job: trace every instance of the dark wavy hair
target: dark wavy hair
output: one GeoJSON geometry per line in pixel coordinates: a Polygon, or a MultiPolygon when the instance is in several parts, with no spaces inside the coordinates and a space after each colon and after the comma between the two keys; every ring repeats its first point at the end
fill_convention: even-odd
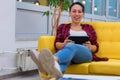
{"type": "Polygon", "coordinates": [[[74,4],[73,2],[69,8],[69,13],[71,10],[71,9],[74,5],[78,5],[82,7],[82,10],[84,14],[84,10],[85,8],[83,4],[79,2],[74,2],[74,4]]]}

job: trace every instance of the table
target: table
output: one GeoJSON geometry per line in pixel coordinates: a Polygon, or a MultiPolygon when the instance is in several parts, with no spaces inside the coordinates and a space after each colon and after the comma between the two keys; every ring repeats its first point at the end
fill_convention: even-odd
{"type": "Polygon", "coordinates": [[[80,75],[68,74],[64,74],[62,79],[61,77],[59,80],[120,80],[120,76],[105,76],[101,75],[103,76],[99,75],[80,75]]]}

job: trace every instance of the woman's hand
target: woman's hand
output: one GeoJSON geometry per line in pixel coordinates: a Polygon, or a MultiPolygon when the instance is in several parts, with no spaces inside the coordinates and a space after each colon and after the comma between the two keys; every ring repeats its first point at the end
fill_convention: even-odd
{"type": "Polygon", "coordinates": [[[56,48],[59,50],[65,47],[66,44],[72,42],[70,43],[74,43],[74,41],[70,40],[67,38],[63,41],[65,42],[60,43],[62,42],[56,42],[56,48]]]}
{"type": "Polygon", "coordinates": [[[83,45],[87,46],[91,51],[91,48],[92,46],[90,41],[88,41],[83,44],[83,45]]]}
{"type": "Polygon", "coordinates": [[[85,45],[86,46],[94,53],[97,49],[96,45],[92,45],[90,41],[87,41],[87,42],[82,45],[85,45]]]}
{"type": "Polygon", "coordinates": [[[66,45],[68,43],[73,43],[75,42],[69,39],[67,37],[64,41],[64,45],[66,45]]]}

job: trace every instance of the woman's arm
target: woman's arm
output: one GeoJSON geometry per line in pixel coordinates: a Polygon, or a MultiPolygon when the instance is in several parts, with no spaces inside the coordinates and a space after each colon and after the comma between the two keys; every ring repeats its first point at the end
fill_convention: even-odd
{"type": "Polygon", "coordinates": [[[92,45],[91,44],[90,49],[93,53],[96,52],[97,48],[96,45],[92,45]]]}
{"type": "Polygon", "coordinates": [[[63,48],[64,48],[65,44],[60,42],[56,42],[56,48],[59,50],[63,48]]]}
{"type": "Polygon", "coordinates": [[[85,24],[84,27],[85,32],[86,31],[90,38],[89,39],[90,43],[89,41],[90,45],[87,47],[89,47],[92,52],[92,53],[96,53],[99,49],[99,45],[97,41],[97,36],[95,31],[93,27],[91,26],[93,25],[85,24]]]}
{"type": "Polygon", "coordinates": [[[61,42],[56,42],[56,44],[55,44],[57,49],[59,50],[65,47],[66,44],[70,42],[73,43],[73,41],[68,39],[65,39],[63,43],[61,42]]]}

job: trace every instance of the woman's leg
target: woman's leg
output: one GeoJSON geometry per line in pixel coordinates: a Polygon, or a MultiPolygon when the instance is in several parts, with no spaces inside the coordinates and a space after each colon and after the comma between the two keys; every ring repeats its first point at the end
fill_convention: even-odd
{"type": "Polygon", "coordinates": [[[92,60],[92,55],[89,49],[85,46],[71,43],[68,43],[64,48],[56,53],[55,56],[58,57],[59,62],[61,70],[63,73],[66,71],[67,67],[71,62],[72,61],[75,63],[79,63],[88,62],[92,60]],[[76,57],[77,56],[79,57],[76,57]],[[82,57],[84,58],[81,58],[82,57]],[[78,60],[80,61],[77,61],[78,60]]]}
{"type": "Polygon", "coordinates": [[[76,64],[82,63],[91,62],[92,60],[92,53],[89,49],[88,47],[81,45],[76,45],[76,50],[77,50],[75,55],[74,56],[72,60],[73,63],[78,63],[76,64]]]}
{"type": "Polygon", "coordinates": [[[54,59],[53,55],[49,49],[42,49],[40,52],[40,53],[36,51],[30,50],[28,52],[32,59],[36,64],[37,65],[39,70],[40,70],[40,72],[50,76],[51,77],[59,78],[63,76],[60,69],[58,64],[54,59]]]}
{"type": "Polygon", "coordinates": [[[63,49],[58,51],[55,55],[58,59],[59,64],[62,72],[63,74],[65,72],[67,67],[70,63],[74,55],[76,50],[72,49],[75,48],[74,44],[72,43],[68,43],[63,49]]]}

